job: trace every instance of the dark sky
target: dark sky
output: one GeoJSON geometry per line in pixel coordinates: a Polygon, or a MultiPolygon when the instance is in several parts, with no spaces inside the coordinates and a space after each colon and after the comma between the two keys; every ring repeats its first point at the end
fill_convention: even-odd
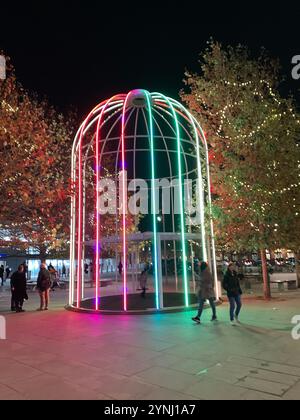
{"type": "Polygon", "coordinates": [[[53,104],[65,111],[72,105],[78,109],[81,115],[85,114],[98,102],[119,92],[124,92],[136,88],[145,88],[152,91],[157,90],[175,97],[183,86],[182,81],[185,68],[197,69],[198,55],[210,37],[228,44],[246,43],[255,53],[262,45],[280,59],[288,78],[288,88],[299,98],[300,81],[293,81],[291,77],[291,60],[294,55],[300,55],[300,2],[280,2],[280,4],[260,1],[256,6],[253,2],[241,1],[238,6],[228,2],[221,7],[217,1],[162,1],[119,2],[115,0],[70,2],[60,1],[34,3],[29,1],[18,7],[15,2],[1,3],[0,16],[0,48],[10,55],[16,68],[18,77],[25,87],[47,96],[53,104]]]}

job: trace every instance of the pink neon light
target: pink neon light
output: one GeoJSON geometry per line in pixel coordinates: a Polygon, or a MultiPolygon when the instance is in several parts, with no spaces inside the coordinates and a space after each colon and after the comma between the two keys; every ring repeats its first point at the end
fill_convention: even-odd
{"type": "Polygon", "coordinates": [[[78,176],[79,180],[78,189],[79,210],[78,217],[78,242],[77,277],[77,308],[80,309],[80,305],[81,293],[80,295],[81,287],[82,265],[82,228],[83,222],[82,217],[83,219],[82,206],[82,150],[81,145],[83,136],[83,132],[81,132],[79,143],[79,161],[78,176]]]}
{"type": "Polygon", "coordinates": [[[105,101],[98,105],[89,113],[87,117],[84,121],[82,125],[79,140],[78,146],[79,150],[78,185],[78,222],[78,232],[77,236],[78,240],[77,259],[77,307],[79,310],[81,301],[82,275],[82,262],[83,228],[83,200],[82,177],[82,143],[85,129],[88,123],[90,118],[106,101],[105,101]]]}
{"type": "Polygon", "coordinates": [[[96,300],[96,310],[99,311],[99,297],[100,275],[100,263],[99,265],[100,254],[100,202],[98,190],[98,187],[100,179],[100,158],[99,154],[100,150],[99,146],[100,138],[100,132],[102,120],[104,114],[107,108],[111,102],[118,99],[122,95],[116,95],[107,101],[102,109],[98,120],[96,136],[96,152],[95,150],[96,156],[96,255],[95,268],[96,278],[95,276],[96,284],[96,294],[95,292],[96,300]]]}
{"type": "MultiPolygon", "coordinates": [[[[83,200],[82,177],[82,144],[84,136],[84,132],[88,124],[91,117],[102,107],[107,105],[107,100],[97,105],[88,115],[81,126],[78,144],[78,148],[79,152],[78,157],[79,162],[78,165],[78,213],[77,226],[78,230],[77,235],[78,242],[77,247],[77,308],[80,308],[81,299],[82,277],[82,256],[83,234],[83,200]]],[[[116,96],[121,100],[126,98],[126,94],[121,94],[116,96]]],[[[125,220],[126,223],[126,217],[125,220]]]]}
{"type": "Polygon", "coordinates": [[[122,119],[122,138],[121,136],[122,144],[122,169],[123,173],[122,186],[122,192],[123,214],[123,287],[124,307],[124,311],[127,311],[127,255],[126,232],[126,192],[127,188],[125,181],[125,122],[127,103],[131,93],[130,91],[124,102],[123,112],[122,119]]]}

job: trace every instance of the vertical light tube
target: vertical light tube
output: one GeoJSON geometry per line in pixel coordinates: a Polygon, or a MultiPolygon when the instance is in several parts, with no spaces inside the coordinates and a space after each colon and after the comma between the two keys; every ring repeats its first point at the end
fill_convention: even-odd
{"type": "Polygon", "coordinates": [[[125,149],[125,129],[126,121],[125,123],[126,115],[126,111],[128,100],[131,94],[130,91],[124,102],[122,118],[122,132],[121,136],[122,148],[122,170],[123,174],[122,179],[122,223],[123,232],[122,236],[123,258],[123,303],[124,311],[127,311],[128,307],[127,306],[127,250],[126,231],[127,195],[127,187],[125,177],[126,164],[125,160],[126,156],[125,149]]]}
{"type": "Polygon", "coordinates": [[[101,141],[100,131],[101,129],[103,116],[107,109],[110,104],[120,96],[118,94],[107,101],[102,109],[98,119],[96,135],[95,140],[96,143],[95,148],[95,155],[96,177],[96,250],[95,273],[95,288],[96,286],[95,295],[95,308],[97,312],[99,310],[100,284],[100,232],[101,228],[100,223],[100,199],[99,194],[100,172],[100,163],[101,165],[100,156],[100,139],[101,141]]]}
{"type": "Polygon", "coordinates": [[[75,165],[76,159],[76,153],[75,148],[77,136],[72,149],[72,161],[71,176],[72,182],[71,211],[70,236],[70,257],[69,280],[69,305],[72,306],[74,302],[74,281],[75,283],[74,275],[74,271],[75,249],[75,240],[76,232],[75,234],[76,218],[75,210],[76,204],[76,192],[74,189],[76,182],[76,169],[75,165]]]}
{"type": "MultiPolygon", "coordinates": [[[[180,109],[175,111],[188,121],[192,126],[194,131],[194,135],[196,140],[196,144],[195,148],[197,161],[198,183],[199,189],[198,188],[199,202],[200,226],[201,230],[202,250],[202,257],[204,261],[208,261],[208,257],[206,240],[205,219],[205,194],[203,182],[204,175],[201,160],[200,151],[199,132],[196,126],[195,119],[188,110],[184,108],[182,104],[175,100],[170,98],[169,100],[177,107],[180,109]]],[[[160,102],[159,105],[163,105],[160,102]]]]}
{"type": "Polygon", "coordinates": [[[199,123],[195,120],[199,129],[199,131],[202,137],[205,148],[206,164],[207,177],[208,191],[208,199],[210,219],[211,241],[212,251],[213,269],[215,282],[216,298],[218,299],[220,298],[220,294],[218,282],[217,266],[216,257],[215,237],[214,230],[214,226],[212,214],[212,207],[211,186],[210,169],[208,145],[206,137],[199,123]]]}
{"type": "MultiPolygon", "coordinates": [[[[69,301],[70,305],[73,305],[75,301],[75,273],[76,271],[77,283],[77,307],[80,308],[80,283],[83,271],[82,250],[83,241],[82,228],[83,205],[82,188],[82,142],[86,131],[97,121],[97,117],[93,117],[99,112],[106,102],[106,100],[93,109],[81,125],[77,133],[73,144],[72,153],[72,172],[71,176],[72,180],[72,186],[71,215],[70,256],[69,301]],[[77,271],[75,266],[76,248],[76,238],[78,239],[77,250],[77,258],[81,258],[77,262],[77,271]],[[77,192],[76,183],[78,182],[78,200],[76,196],[77,192]],[[78,172],[77,169],[77,152],[79,161],[78,166],[78,172]],[[95,118],[91,121],[90,121],[91,117],[95,118]],[[76,228],[78,228],[78,232],[76,232],[76,228]],[[77,171],[78,173],[78,179],[77,176],[77,171]]],[[[119,102],[114,103],[111,109],[117,108],[121,105],[119,100],[119,102]]]]}
{"type": "Polygon", "coordinates": [[[204,197],[203,174],[200,152],[200,145],[198,131],[195,124],[194,120],[191,114],[180,104],[176,103],[180,107],[182,111],[186,113],[193,128],[196,141],[196,146],[197,166],[198,178],[199,188],[198,192],[199,196],[199,210],[201,227],[202,247],[202,253],[203,261],[208,262],[208,257],[206,243],[205,226],[204,197]]]}
{"type": "Polygon", "coordinates": [[[99,146],[100,136],[101,121],[103,113],[103,109],[100,115],[97,127],[95,152],[96,154],[96,250],[95,273],[95,281],[96,285],[95,296],[95,308],[97,312],[99,309],[99,297],[100,275],[100,268],[99,264],[100,252],[99,248],[100,244],[100,204],[99,193],[100,171],[99,146]]]}
{"type": "Polygon", "coordinates": [[[163,293],[163,290],[159,290],[158,271],[158,257],[157,253],[158,247],[162,244],[158,244],[157,237],[156,211],[155,176],[155,157],[154,138],[153,119],[151,97],[148,91],[144,91],[145,95],[146,95],[149,121],[150,140],[151,156],[151,187],[152,197],[151,201],[152,205],[153,225],[153,235],[154,257],[155,286],[156,304],[156,309],[160,309],[160,299],[159,297],[160,293],[163,293]]]}
{"type": "Polygon", "coordinates": [[[83,130],[82,130],[79,141],[78,160],[78,216],[77,229],[78,233],[77,238],[78,245],[77,254],[77,308],[80,309],[81,297],[81,288],[82,266],[82,235],[83,213],[83,202],[82,179],[82,148],[83,130]]]}
{"type": "Polygon", "coordinates": [[[177,142],[177,158],[178,162],[179,182],[180,183],[179,188],[180,212],[181,239],[182,245],[183,269],[184,284],[185,304],[187,308],[189,305],[189,292],[187,270],[187,260],[186,245],[185,228],[184,205],[184,198],[183,189],[182,174],[181,151],[181,141],[179,125],[177,114],[170,100],[165,96],[161,94],[154,93],[154,95],[159,95],[163,100],[167,102],[173,117],[175,125],[177,142]]]}

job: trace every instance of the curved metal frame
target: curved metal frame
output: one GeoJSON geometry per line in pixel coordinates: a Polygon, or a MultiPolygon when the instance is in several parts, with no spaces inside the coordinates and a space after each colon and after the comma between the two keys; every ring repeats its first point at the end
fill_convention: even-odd
{"type": "MultiPolygon", "coordinates": [[[[161,270],[158,252],[159,248],[155,209],[156,152],[163,152],[167,154],[170,179],[174,179],[174,173],[170,153],[177,153],[177,169],[179,174],[180,224],[180,236],[183,259],[183,276],[185,300],[185,306],[189,307],[189,291],[187,273],[186,235],[192,231],[186,232],[184,214],[183,178],[193,173],[197,173],[198,184],[200,224],[203,260],[207,261],[210,255],[215,282],[217,298],[219,298],[213,221],[211,215],[211,207],[212,203],[209,164],[209,152],[206,138],[200,124],[182,104],[159,93],[150,93],[144,90],[140,90],[114,96],[95,107],[83,122],[76,135],[72,151],[72,177],[73,189],[71,208],[70,273],[69,305],[80,309],[81,301],[84,297],[84,274],[85,216],[86,166],[89,159],[95,159],[95,182],[97,187],[101,178],[100,173],[100,167],[103,156],[109,153],[116,155],[116,165],[115,169],[117,177],[119,159],[121,155],[122,179],[122,239],[123,275],[123,309],[127,312],[127,237],[126,230],[127,192],[125,175],[126,163],[126,152],[133,152],[134,159],[134,178],[136,174],[136,152],[150,152],[151,162],[151,172],[153,228],[155,290],[156,296],[156,309],[162,309],[163,303],[162,299],[161,270]],[[207,203],[210,215],[210,232],[208,242],[205,226],[205,192],[204,183],[205,175],[207,187],[207,203]],[[141,108],[133,106],[133,97],[138,94],[142,95],[145,99],[145,106],[141,108]],[[126,135],[127,125],[134,115],[134,135],[126,135]],[[118,149],[106,153],[106,146],[111,141],[118,141],[118,149]],[[138,134],[138,123],[140,117],[144,119],[146,134],[138,134]],[[138,147],[138,140],[148,138],[150,149],[138,147]],[[188,156],[196,159],[196,167],[189,171],[188,156]],[[111,137],[112,133],[117,127],[121,124],[120,137],[111,137]],[[192,146],[195,151],[195,155],[185,151],[184,144],[192,146]],[[172,135],[165,135],[161,126],[160,121],[171,131],[172,135]],[[109,128],[105,137],[101,139],[101,132],[105,126],[109,128]],[[157,147],[156,142],[158,138],[163,141],[164,149],[157,147]],[[126,148],[126,143],[129,139],[133,139],[133,148],[126,148]],[[89,156],[92,146],[94,146],[94,157],[89,156]],[[201,160],[202,156],[205,161],[205,173],[201,160]],[[183,131],[188,139],[180,138],[183,131]],[[76,283],[77,287],[76,300],[75,295],[76,283]]],[[[100,310],[99,300],[100,280],[100,247],[101,239],[100,230],[99,191],[96,187],[95,210],[96,229],[95,236],[96,247],[95,256],[95,311],[100,310]]],[[[174,238],[174,251],[176,256],[176,242],[178,235],[175,228],[174,209],[174,204],[172,199],[172,226],[174,238]]],[[[175,267],[175,275],[177,280],[177,267],[175,267]]],[[[191,251],[193,256],[193,248],[191,242],[191,251]]]]}

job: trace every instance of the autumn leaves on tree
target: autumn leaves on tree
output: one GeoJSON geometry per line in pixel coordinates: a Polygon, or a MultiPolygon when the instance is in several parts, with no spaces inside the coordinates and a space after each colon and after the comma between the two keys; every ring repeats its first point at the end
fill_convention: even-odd
{"type": "Polygon", "coordinates": [[[10,245],[19,248],[33,247],[43,255],[52,250],[59,250],[65,248],[69,233],[69,205],[70,185],[69,181],[70,165],[70,150],[73,132],[72,119],[66,119],[45,102],[32,97],[18,84],[12,67],[8,66],[8,78],[0,83],[0,155],[1,161],[0,184],[1,197],[0,220],[0,230],[5,237],[10,237],[10,245]]]}

